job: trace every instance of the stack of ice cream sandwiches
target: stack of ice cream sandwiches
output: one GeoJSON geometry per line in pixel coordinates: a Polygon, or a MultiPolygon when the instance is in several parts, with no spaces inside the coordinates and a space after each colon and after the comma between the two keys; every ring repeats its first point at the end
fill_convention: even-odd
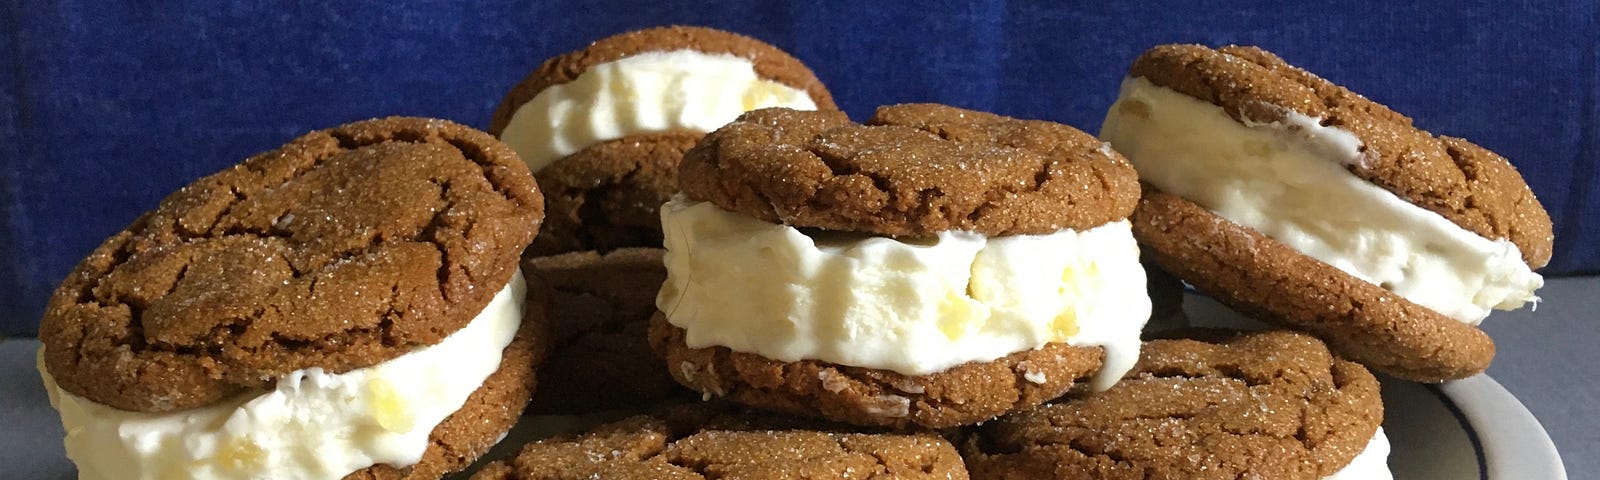
{"type": "Polygon", "coordinates": [[[1377,371],[1422,383],[1461,378],[1486,369],[1495,347],[1476,325],[1492,311],[1533,303],[1551,248],[1551,221],[1508,160],[1462,139],[1433,136],[1391,110],[1254,48],[1164,45],[1137,58],[1097,137],[1065,125],[932,104],[886,105],[861,124],[848,119],[809,68],[778,48],[737,34],[696,27],[661,27],[616,35],[546,61],[503,99],[486,133],[440,120],[395,118],[359,122],[312,133],[182,189],[91,254],[57,290],[41,329],[40,367],[68,432],[67,447],[83,478],[440,478],[480,460],[522,414],[525,425],[568,414],[602,421],[486,457],[469,475],[482,480],[606,478],[1389,479],[1377,371]],[[1252,331],[1184,328],[1180,281],[1280,330],[1252,331]]]}

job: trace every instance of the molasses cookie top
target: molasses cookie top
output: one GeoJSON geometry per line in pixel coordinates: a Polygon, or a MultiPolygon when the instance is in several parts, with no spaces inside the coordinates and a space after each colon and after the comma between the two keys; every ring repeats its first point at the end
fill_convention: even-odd
{"type": "Polygon", "coordinates": [[[727,54],[750,60],[757,75],[805,91],[820,109],[837,109],[831,95],[810,69],[791,55],[774,46],[747,36],[709,28],[688,26],[665,26],[623,33],[599,40],[582,49],[549,59],[509,92],[496,109],[488,131],[499,136],[510,122],[517,109],[547,88],[572,81],[592,67],[643,53],[691,50],[709,54],[727,54]]]}
{"type": "Polygon", "coordinates": [[[1135,171],[1123,157],[1093,137],[1068,126],[1044,121],[1024,120],[933,104],[908,104],[881,107],[865,125],[851,122],[841,111],[756,110],[710,134],[688,153],[680,167],[680,187],[688,197],[773,223],[892,236],[931,237],[942,231],[967,230],[990,236],[1053,233],[1065,229],[1086,230],[1127,217],[1135,207],[1140,192],[1135,171]]]}
{"type": "Polygon", "coordinates": [[[1151,49],[1135,60],[1129,75],[1221,107],[1231,118],[1244,124],[1281,122],[1292,112],[1320,121],[1321,126],[1345,130],[1360,140],[1359,156],[1344,167],[1355,175],[1487,239],[1507,239],[1518,246],[1526,263],[1535,269],[1546,265],[1551,254],[1553,241],[1551,220],[1516,169],[1505,158],[1463,139],[1436,135],[1414,127],[1410,118],[1288,63],[1270,52],[1254,47],[1231,46],[1215,49],[1197,45],[1163,45],[1151,49]]]}
{"type": "Polygon", "coordinates": [[[512,151],[485,133],[443,120],[395,117],[358,122],[311,133],[186,186],[92,252],[55,291],[39,331],[47,369],[65,391],[124,410],[159,412],[201,406],[251,388],[263,388],[282,374],[315,366],[334,373],[370,366],[441,340],[473,319],[516,272],[519,253],[534,236],[543,214],[542,199],[528,170],[512,151]]]}
{"type": "Polygon", "coordinates": [[[1382,414],[1378,381],[1360,365],[1334,357],[1321,342],[1309,336],[1284,331],[1245,333],[1189,331],[1191,338],[1147,341],[1137,366],[1119,384],[1105,392],[1066,399],[984,424],[962,447],[974,478],[1092,478],[1125,479],[1164,478],[1225,479],[1243,478],[1320,479],[1344,469],[1378,437],[1382,414]]]}

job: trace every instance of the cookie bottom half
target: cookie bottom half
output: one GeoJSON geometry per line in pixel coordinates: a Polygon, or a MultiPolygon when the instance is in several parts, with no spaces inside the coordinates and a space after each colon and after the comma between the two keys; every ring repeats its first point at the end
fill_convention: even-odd
{"type": "Polygon", "coordinates": [[[1321,338],[1343,356],[1385,373],[1418,382],[1437,382],[1465,377],[1485,371],[1494,355],[1495,345],[1485,332],[1418,305],[1230,221],[1188,200],[1147,187],[1133,218],[1134,233],[1156,264],[1226,305],[1245,314],[1276,325],[1307,331],[1321,338]]]}
{"type": "Polygon", "coordinates": [[[1076,385],[1091,378],[1104,364],[1104,350],[1100,347],[1079,347],[1057,342],[985,362],[970,362],[930,375],[910,376],[887,370],[853,367],[812,360],[783,362],[722,347],[690,348],[685,341],[686,332],[658,314],[651,322],[651,345],[666,358],[668,370],[679,383],[710,397],[720,397],[748,405],[867,426],[947,428],[986,421],[1006,413],[1036,406],[1065,394],[1076,385]]]}

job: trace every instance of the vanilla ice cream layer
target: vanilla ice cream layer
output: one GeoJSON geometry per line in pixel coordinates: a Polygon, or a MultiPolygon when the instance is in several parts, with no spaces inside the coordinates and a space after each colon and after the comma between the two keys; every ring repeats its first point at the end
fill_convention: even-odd
{"type": "Polygon", "coordinates": [[[1110,110],[1099,134],[1133,163],[1143,181],[1209,209],[1231,221],[1257,231],[1296,250],[1425,307],[1468,324],[1478,324],[1493,308],[1510,310],[1539,299],[1534,294],[1544,281],[1523,261],[1518,246],[1505,239],[1488,240],[1353,174],[1345,168],[1365,161],[1360,140],[1348,131],[1320,124],[1320,120],[1287,110],[1285,120],[1269,122],[1235,122],[1222,108],[1135,77],[1123,81],[1120,97],[1110,110]]]}
{"type": "Polygon", "coordinates": [[[1387,458],[1390,452],[1390,444],[1381,427],[1380,427],[1365,449],[1346,466],[1332,475],[1326,477],[1322,480],[1392,480],[1393,476],[1387,465],[1387,458]]]}
{"type": "Polygon", "coordinates": [[[272,390],[252,393],[207,406],[178,412],[148,413],[119,410],[74,395],[58,388],[48,373],[44,375],[51,402],[59,410],[66,433],[66,453],[78,466],[80,480],[187,479],[336,479],[379,463],[403,468],[421,461],[432,430],[466,401],[500,365],[503,349],[512,341],[520,325],[525,284],[520,271],[469,324],[437,343],[370,367],[333,375],[315,367],[281,376],[272,390]]]}
{"type": "Polygon", "coordinates": [[[831,232],[808,232],[722,210],[711,203],[691,201],[680,195],[662,207],[668,277],[656,301],[671,323],[686,330],[686,343],[692,348],[720,346],[780,361],[818,360],[842,365],[889,370],[914,376],[939,372],[966,362],[988,361],[1055,342],[1104,347],[1107,360],[1092,386],[1106,389],[1137,362],[1140,333],[1151,307],[1129,222],[1120,220],[1088,230],[989,238],[970,232],[945,232],[923,241],[831,232]]]}
{"type": "Polygon", "coordinates": [[[636,134],[679,130],[706,133],[727,124],[746,111],[769,107],[784,107],[800,110],[816,110],[816,104],[806,91],[759,77],[751,60],[730,54],[713,54],[692,50],[643,53],[593,66],[568,83],[548,87],[517,109],[500,135],[502,141],[512,147],[535,172],[556,161],[595,144],[636,134]]]}

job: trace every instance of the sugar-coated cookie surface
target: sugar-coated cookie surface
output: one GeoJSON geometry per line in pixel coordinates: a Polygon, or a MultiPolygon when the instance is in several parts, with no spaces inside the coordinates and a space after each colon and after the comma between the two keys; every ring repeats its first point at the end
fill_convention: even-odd
{"type": "Polygon", "coordinates": [[[989,236],[1050,233],[1065,229],[1085,230],[1127,217],[1140,194],[1135,173],[1126,160],[1091,136],[1067,126],[1044,121],[1022,120],[940,105],[910,104],[881,107],[865,125],[851,122],[841,111],[756,110],[706,137],[686,155],[680,170],[681,189],[691,198],[772,223],[892,236],[930,237],[941,231],[966,230],[989,236]]]}
{"type": "Polygon", "coordinates": [[[840,430],[835,426],[755,412],[718,412],[716,408],[695,406],[649,415],[641,415],[597,427],[587,432],[530,443],[516,457],[492,463],[473,476],[473,480],[658,479],[708,479],[715,478],[759,480],[818,478],[922,479],[961,480],[969,477],[953,445],[937,435],[926,433],[863,433],[840,430]]]}
{"type": "Polygon", "coordinates": [[[1360,365],[1334,357],[1316,338],[1285,331],[1249,333],[1189,331],[1191,338],[1154,340],[1145,344],[1138,366],[1113,389],[1088,396],[1076,396],[975,427],[961,447],[974,479],[1137,479],[1160,478],[1209,479],[1261,478],[1318,480],[1348,466],[1376,435],[1383,416],[1378,381],[1360,365]]]}
{"type": "Polygon", "coordinates": [[[125,410],[163,412],[203,405],[248,389],[262,387],[279,375],[313,366],[336,372],[368,366],[439,341],[471,320],[516,272],[518,255],[538,231],[543,203],[530,173],[513,152],[487,134],[448,121],[397,117],[358,122],[311,133],[185,187],[88,255],[55,292],[40,328],[47,369],[65,391],[125,410]]]}

